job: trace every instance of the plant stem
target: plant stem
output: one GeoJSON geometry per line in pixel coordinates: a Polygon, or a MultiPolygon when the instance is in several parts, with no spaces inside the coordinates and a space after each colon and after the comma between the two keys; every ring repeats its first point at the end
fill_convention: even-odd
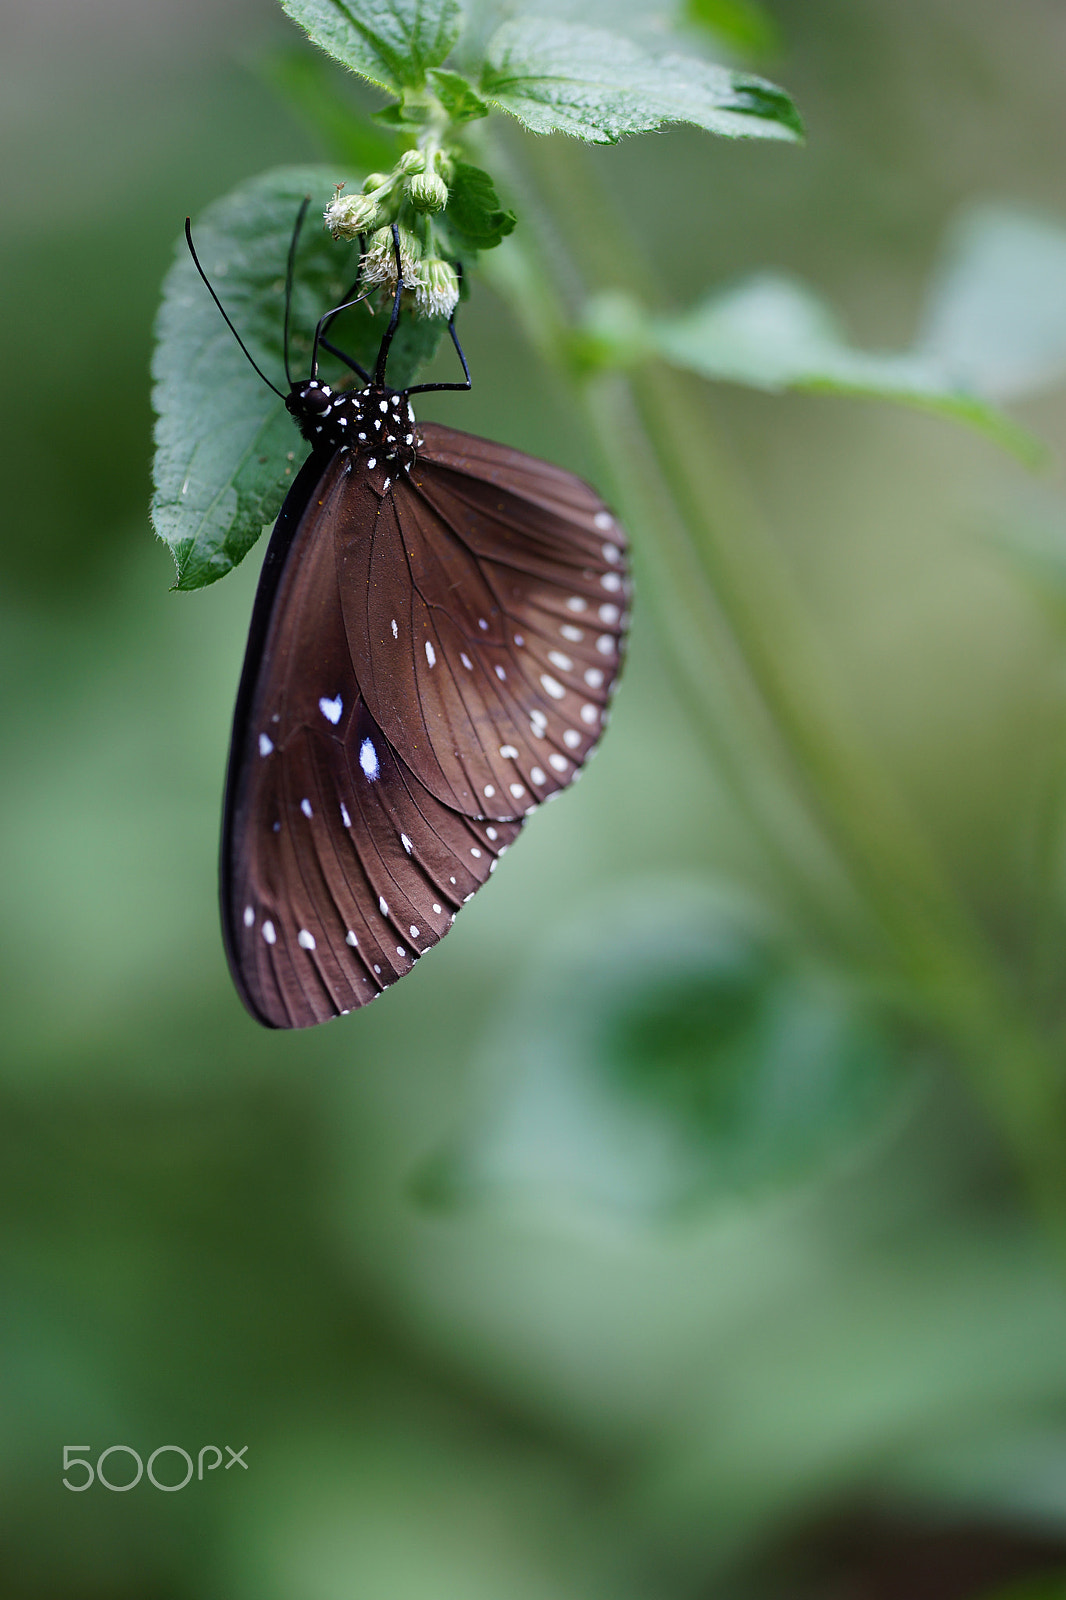
{"type": "MultiPolygon", "coordinates": [[[[825,923],[847,931],[848,953],[946,1041],[1005,1140],[1059,1248],[1066,1258],[1066,1099],[1057,1053],[1020,1002],[1014,982],[860,732],[785,563],[714,448],[709,421],[691,382],[657,364],[642,368],[635,382],[619,374],[582,379],[570,361],[567,306],[578,272],[561,254],[561,235],[536,192],[526,195],[525,228],[539,236],[540,250],[515,237],[497,254],[490,273],[540,351],[569,377],[623,514],[644,553],[641,568],[663,642],[700,707],[699,720],[728,776],[753,807],[778,860],[811,892],[825,923]]],[[[582,216],[596,274],[609,257],[611,284],[634,293],[641,275],[585,165],[553,143],[551,171],[565,215],[582,216]]],[[[495,170],[509,163],[494,150],[495,170]]]]}

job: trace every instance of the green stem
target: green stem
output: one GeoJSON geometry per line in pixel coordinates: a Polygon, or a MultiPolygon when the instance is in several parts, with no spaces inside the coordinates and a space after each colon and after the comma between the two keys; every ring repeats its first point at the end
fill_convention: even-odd
{"type": "MultiPolygon", "coordinates": [[[[536,193],[525,214],[543,242],[539,255],[519,239],[510,240],[489,269],[540,351],[569,377],[622,512],[644,553],[641,570],[664,644],[701,709],[700,722],[747,802],[754,801],[762,827],[796,883],[812,888],[825,922],[859,948],[859,960],[946,1040],[1002,1134],[1058,1244],[1066,1254],[1066,1101],[1057,1053],[1023,1007],[1008,973],[861,734],[785,563],[715,450],[709,420],[692,383],[660,366],[645,367],[633,383],[621,375],[584,380],[572,368],[565,295],[578,276],[569,260],[560,260],[560,234],[536,193]],[[550,260],[564,287],[553,286],[550,260]]],[[[602,196],[566,150],[550,169],[564,183],[563,214],[583,216],[593,256],[610,259],[610,282],[634,292],[625,270],[635,253],[612,227],[602,196]]]]}

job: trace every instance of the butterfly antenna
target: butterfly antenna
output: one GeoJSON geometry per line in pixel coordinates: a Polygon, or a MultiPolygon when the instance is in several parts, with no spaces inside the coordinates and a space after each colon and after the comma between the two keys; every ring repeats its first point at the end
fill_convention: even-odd
{"type": "Polygon", "coordinates": [[[397,287],[389,323],[382,339],[375,368],[374,381],[376,387],[381,388],[385,387],[385,377],[388,355],[398,324],[404,283],[398,226],[394,223],[392,227],[392,233],[397,275],[397,287]]]}
{"type": "Polygon", "coordinates": [[[191,231],[191,219],[187,217],[185,225],[186,241],[195,266],[224,320],[250,364],[261,378],[280,398],[284,400],[285,396],[266,375],[253,357],[236,329],[209,280],[199,260],[193,243],[191,231]]]}
{"type": "Polygon", "coordinates": [[[310,201],[310,195],[304,197],[296,218],[290,242],[287,263],[285,294],[283,350],[286,379],[291,391],[293,385],[289,357],[291,308],[294,283],[296,254],[300,235],[310,201]]]}

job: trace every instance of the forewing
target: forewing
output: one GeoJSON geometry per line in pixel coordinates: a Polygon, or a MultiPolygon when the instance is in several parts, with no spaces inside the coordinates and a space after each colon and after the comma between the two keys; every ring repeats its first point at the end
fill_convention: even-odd
{"type": "Polygon", "coordinates": [[[342,585],[349,641],[370,712],[428,790],[453,807],[497,820],[521,816],[574,780],[598,741],[621,664],[629,595],[626,537],[601,499],[577,476],[517,451],[429,423],[420,429],[418,459],[380,504],[371,545],[345,544],[359,578],[342,585]],[[421,710],[416,729],[411,716],[413,703],[421,710]]]}

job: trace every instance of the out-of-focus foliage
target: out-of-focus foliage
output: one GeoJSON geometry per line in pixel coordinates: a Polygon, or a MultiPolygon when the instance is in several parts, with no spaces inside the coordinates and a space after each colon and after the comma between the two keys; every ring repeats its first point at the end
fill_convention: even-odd
{"type": "MultiPolygon", "coordinates": [[[[442,949],[367,1013],[296,1038],[257,1030],[231,992],[216,926],[214,853],[227,731],[254,583],[253,563],[196,596],[169,594],[170,558],[147,534],[150,323],[184,220],[264,168],[326,161],[332,183],[348,178],[265,88],[254,61],[298,37],[265,0],[113,6],[24,0],[0,61],[5,190],[5,482],[0,799],[4,844],[5,1006],[0,1085],[2,1591],[14,1600],[192,1600],[218,1593],[240,1600],[483,1600],[751,1600],[899,1600],[1054,1584],[1066,1561],[1066,1300],[1058,1265],[989,1123],[901,993],[870,985],[870,932],[768,762],[758,780],[781,820],[772,840],[757,831],[670,672],[643,599],[609,738],[579,789],[538,817],[442,949]],[[669,949],[679,878],[704,905],[737,895],[782,942],[784,974],[827,974],[834,998],[876,1009],[869,1062],[890,1091],[777,1182],[697,1189],[683,1208],[604,1205],[605,1186],[482,1187],[475,1204],[430,1207],[419,1188],[442,1150],[477,1150],[494,1085],[560,1037],[556,1008],[633,948],[609,908],[638,890],[669,949]],[[248,1446],[248,1471],[220,1469],[178,1493],[62,1489],[62,1448],[248,1446]]],[[[1021,1009],[1057,1039],[1066,966],[1062,630],[1053,606],[1004,546],[1022,528],[1061,544],[1060,469],[1034,486],[1018,464],[976,434],[894,409],[721,387],[700,397],[700,427],[746,475],[856,715],[1023,996],[1021,1009]]],[[[989,194],[1062,227],[1063,43],[1054,7],[773,0],[780,51],[768,68],[805,108],[808,146],[718,144],[684,128],[589,153],[594,179],[644,240],[662,304],[682,307],[764,265],[822,287],[862,349],[903,349],[916,324],[945,225],[989,194]]],[[[595,474],[598,466],[565,387],[529,353],[511,317],[479,280],[460,314],[475,390],[426,402],[425,412],[595,474]]],[[[672,1068],[713,1024],[696,983],[691,1016],[626,957],[647,1063],[655,1024],[673,1029],[672,1068]]],[[[563,244],[600,237],[598,219],[569,200],[562,161],[545,186],[563,244]]],[[[571,1171],[597,1172],[606,1121],[566,1123],[571,1171]]],[[[1022,423],[1058,447],[1066,417],[1060,393],[1026,401],[1022,423]]],[[[691,1081],[678,1070],[678,1095],[648,1095],[648,1128],[683,1124],[691,1081]]],[[[514,132],[516,167],[545,175],[551,146],[514,132]]],[[[639,1097],[631,1078],[610,1103],[626,1126],[639,1097]]],[[[612,25],[599,3],[567,9],[573,20],[612,25]]],[[[753,717],[732,750],[763,738],[753,717]]]]}
{"type": "Polygon", "coordinates": [[[430,1200],[529,1204],[549,1212],[578,1206],[648,1218],[684,1211],[711,1196],[750,1196],[794,1181],[842,1150],[883,1115],[892,1080],[890,1046],[860,998],[831,971],[820,970],[740,901],[655,881],[635,884],[623,896],[562,931],[541,960],[531,962],[520,996],[507,996],[497,1026],[486,1033],[477,1070],[485,1103],[466,1146],[431,1163],[421,1189],[430,1200]]]}

